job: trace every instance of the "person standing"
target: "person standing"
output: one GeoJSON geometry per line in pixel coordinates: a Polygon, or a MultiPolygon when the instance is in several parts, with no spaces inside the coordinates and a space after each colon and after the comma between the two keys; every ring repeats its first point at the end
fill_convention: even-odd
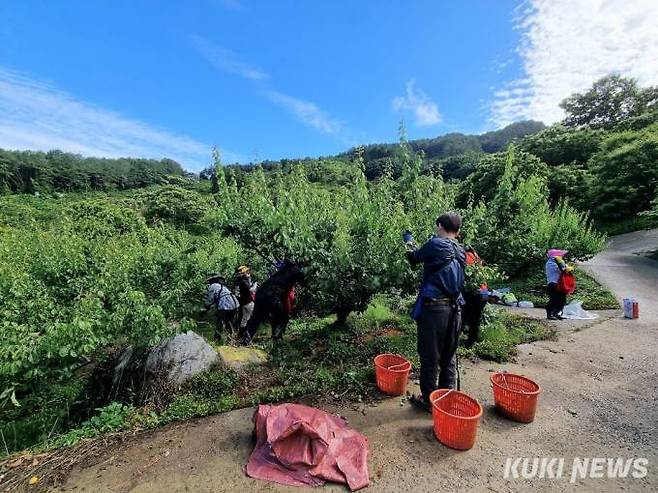
{"type": "Polygon", "coordinates": [[[410,233],[406,232],[403,236],[408,249],[407,258],[412,265],[423,263],[423,276],[416,304],[411,316],[417,321],[417,347],[420,360],[420,377],[421,397],[412,396],[411,403],[431,413],[430,394],[438,388],[454,388],[456,379],[456,353],[461,325],[461,308],[463,301],[465,254],[464,249],[456,242],[462,222],[460,216],[454,212],[448,212],[439,216],[436,221],[436,234],[421,247],[417,249],[410,233]]]}
{"type": "Polygon", "coordinates": [[[238,299],[233,294],[226,285],[225,277],[217,274],[212,274],[206,281],[208,285],[206,298],[203,311],[206,312],[214,305],[217,309],[214,336],[217,340],[221,339],[222,330],[231,336],[235,330],[235,321],[239,305],[238,299]]]}
{"type": "Polygon", "coordinates": [[[568,252],[560,249],[549,249],[547,252],[547,260],[545,266],[545,271],[547,283],[548,301],[546,307],[547,319],[552,320],[563,320],[562,312],[566,303],[567,294],[558,289],[558,286],[562,273],[568,270],[563,258],[568,252]]]}
{"type": "Polygon", "coordinates": [[[257,283],[252,280],[249,267],[243,265],[237,268],[237,283],[238,299],[240,306],[240,333],[243,333],[254,311],[254,304],[257,287],[257,283]]]}

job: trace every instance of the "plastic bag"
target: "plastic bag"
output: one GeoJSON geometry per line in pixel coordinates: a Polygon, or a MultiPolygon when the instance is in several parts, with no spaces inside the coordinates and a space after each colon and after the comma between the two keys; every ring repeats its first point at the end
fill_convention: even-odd
{"type": "Polygon", "coordinates": [[[297,486],[321,486],[327,481],[346,484],[352,492],[370,485],[367,461],[368,451],[368,442],[366,437],[349,428],[343,418],[304,405],[284,403],[276,406],[260,405],[254,416],[257,442],[246,467],[246,474],[253,478],[271,481],[286,485],[297,486]]]}
{"type": "Polygon", "coordinates": [[[574,300],[564,307],[563,311],[562,316],[568,319],[577,320],[593,320],[599,318],[599,315],[587,311],[582,308],[582,301],[578,300],[574,300]]]}

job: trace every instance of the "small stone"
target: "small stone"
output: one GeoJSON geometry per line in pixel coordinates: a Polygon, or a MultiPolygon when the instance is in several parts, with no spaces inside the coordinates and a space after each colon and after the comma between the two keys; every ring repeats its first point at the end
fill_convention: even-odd
{"type": "Polygon", "coordinates": [[[577,416],[577,411],[570,409],[568,409],[568,412],[573,416],[577,416]]]}
{"type": "Polygon", "coordinates": [[[618,356],[620,357],[618,358],[623,360],[625,358],[622,356],[618,356]]]}

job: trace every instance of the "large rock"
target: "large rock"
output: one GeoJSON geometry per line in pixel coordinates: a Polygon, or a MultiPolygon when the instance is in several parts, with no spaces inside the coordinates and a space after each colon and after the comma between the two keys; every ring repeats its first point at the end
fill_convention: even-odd
{"type": "Polygon", "coordinates": [[[191,330],[167,339],[152,349],[146,360],[145,369],[147,381],[171,387],[179,387],[195,375],[207,370],[219,361],[217,353],[203,338],[191,330]]]}
{"type": "Polygon", "coordinates": [[[240,370],[249,365],[257,365],[267,363],[268,356],[266,352],[259,349],[246,347],[220,346],[218,349],[220,361],[226,367],[236,370],[240,370]]]}

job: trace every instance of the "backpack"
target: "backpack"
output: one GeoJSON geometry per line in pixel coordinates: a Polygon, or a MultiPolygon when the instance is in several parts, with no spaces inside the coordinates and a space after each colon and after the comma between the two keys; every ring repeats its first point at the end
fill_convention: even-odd
{"type": "Polygon", "coordinates": [[[556,288],[558,292],[565,294],[570,295],[574,293],[576,288],[576,279],[573,273],[567,272],[563,272],[560,276],[558,283],[556,288]]]}
{"type": "Polygon", "coordinates": [[[453,252],[444,264],[434,269],[430,277],[427,281],[436,287],[446,296],[453,299],[459,298],[464,285],[465,279],[464,267],[458,259],[458,248],[457,244],[453,242],[452,244],[453,252]]]}

